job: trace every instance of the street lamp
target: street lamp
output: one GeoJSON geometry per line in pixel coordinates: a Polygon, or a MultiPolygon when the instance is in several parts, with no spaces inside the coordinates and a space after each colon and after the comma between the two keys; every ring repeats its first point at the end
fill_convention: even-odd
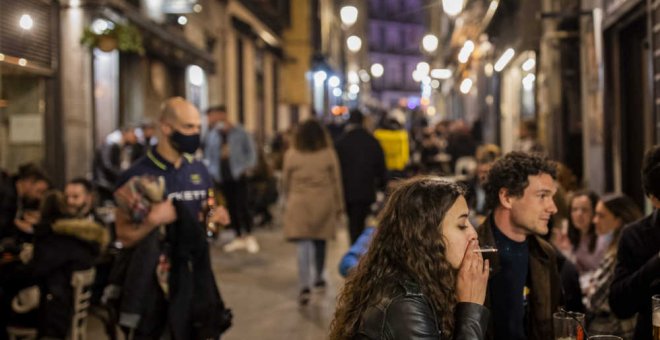
{"type": "Polygon", "coordinates": [[[434,52],[437,49],[438,45],[438,39],[435,35],[431,34],[428,34],[423,37],[422,44],[423,49],[427,52],[430,53],[434,52]]]}
{"type": "Polygon", "coordinates": [[[349,37],[348,36],[347,42],[346,40],[348,49],[352,52],[357,52],[361,49],[362,43],[361,39],[357,36],[353,35],[349,37]]]}
{"type": "Polygon", "coordinates": [[[340,77],[335,76],[331,76],[328,80],[328,85],[332,87],[337,87],[339,86],[341,82],[339,78],[340,77]]]}
{"type": "Polygon", "coordinates": [[[425,75],[420,72],[419,69],[417,69],[412,72],[412,77],[415,82],[421,82],[425,75]]]}
{"type": "Polygon", "coordinates": [[[452,74],[452,71],[449,69],[434,69],[430,71],[431,77],[439,79],[447,79],[451,78],[452,74]]]}
{"type": "Polygon", "coordinates": [[[360,82],[359,76],[357,72],[353,70],[352,70],[347,73],[348,81],[351,84],[356,84],[360,82]]]}
{"type": "Polygon", "coordinates": [[[325,81],[327,77],[327,73],[326,72],[321,70],[322,71],[319,71],[315,72],[313,76],[315,83],[321,84],[325,81]]]}
{"type": "Polygon", "coordinates": [[[461,82],[460,87],[460,89],[461,93],[466,94],[468,94],[472,88],[473,82],[470,78],[466,78],[461,82]]]}
{"type": "Polygon", "coordinates": [[[354,24],[356,23],[358,16],[358,9],[354,6],[345,6],[341,8],[340,12],[340,16],[342,23],[348,27],[350,27],[354,24]]]}
{"type": "Polygon", "coordinates": [[[384,68],[382,64],[378,63],[374,63],[371,67],[371,74],[376,78],[380,78],[384,73],[384,68]]]}
{"type": "Polygon", "coordinates": [[[416,70],[423,76],[425,76],[429,74],[430,70],[430,66],[428,63],[424,62],[419,62],[416,67],[416,70]]]}
{"type": "Polygon", "coordinates": [[[534,57],[529,57],[522,65],[522,69],[527,72],[531,71],[535,66],[536,64],[534,57]]]}
{"type": "Polygon", "coordinates": [[[475,47],[474,43],[470,40],[467,40],[464,44],[459,53],[458,58],[459,62],[461,63],[465,63],[468,61],[471,54],[474,51],[475,47]]]}
{"type": "Polygon", "coordinates": [[[360,80],[365,83],[370,81],[370,76],[368,72],[365,70],[363,69],[358,72],[358,73],[360,80]]]}
{"type": "Polygon", "coordinates": [[[522,79],[523,88],[528,91],[530,91],[532,90],[534,86],[534,82],[536,78],[534,74],[532,73],[530,73],[522,79]]]}
{"type": "Polygon", "coordinates": [[[508,48],[497,61],[494,66],[494,70],[498,72],[502,71],[511,60],[515,54],[515,50],[511,48],[508,48]]]}
{"type": "Polygon", "coordinates": [[[454,17],[458,15],[463,9],[465,2],[464,0],[442,0],[443,9],[446,14],[451,17],[454,17]]]}
{"type": "Polygon", "coordinates": [[[28,14],[23,14],[20,19],[19,21],[19,25],[22,29],[26,30],[30,30],[33,26],[34,23],[32,17],[28,14]]]}

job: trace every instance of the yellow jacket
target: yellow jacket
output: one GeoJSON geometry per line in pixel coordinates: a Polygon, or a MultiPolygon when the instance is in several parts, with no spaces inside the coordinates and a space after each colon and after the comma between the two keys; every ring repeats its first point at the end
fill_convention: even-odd
{"type": "Polygon", "coordinates": [[[393,130],[377,129],[374,133],[375,137],[380,143],[385,155],[386,167],[389,170],[403,170],[408,163],[409,159],[409,145],[408,134],[406,130],[393,130]]]}

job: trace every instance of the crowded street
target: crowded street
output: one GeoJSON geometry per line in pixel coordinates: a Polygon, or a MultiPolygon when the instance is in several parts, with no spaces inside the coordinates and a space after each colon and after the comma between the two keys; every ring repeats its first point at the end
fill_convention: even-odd
{"type": "Polygon", "coordinates": [[[383,340],[660,340],[660,0],[0,0],[0,340],[210,340],[278,339],[383,340]]]}

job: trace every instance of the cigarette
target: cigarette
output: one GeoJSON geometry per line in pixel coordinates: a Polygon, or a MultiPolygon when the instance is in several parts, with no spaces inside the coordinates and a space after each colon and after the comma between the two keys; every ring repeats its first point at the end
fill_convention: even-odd
{"type": "Polygon", "coordinates": [[[495,248],[482,248],[480,249],[476,249],[472,251],[474,252],[483,253],[487,253],[496,252],[499,250],[495,248]]]}

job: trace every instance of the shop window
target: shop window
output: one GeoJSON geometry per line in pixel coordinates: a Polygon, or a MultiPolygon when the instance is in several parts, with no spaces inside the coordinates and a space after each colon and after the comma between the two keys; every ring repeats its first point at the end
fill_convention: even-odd
{"type": "Polygon", "coordinates": [[[17,170],[19,165],[29,162],[40,164],[44,162],[44,120],[46,109],[46,90],[44,77],[16,72],[8,67],[0,69],[0,168],[13,172],[17,170]]]}

